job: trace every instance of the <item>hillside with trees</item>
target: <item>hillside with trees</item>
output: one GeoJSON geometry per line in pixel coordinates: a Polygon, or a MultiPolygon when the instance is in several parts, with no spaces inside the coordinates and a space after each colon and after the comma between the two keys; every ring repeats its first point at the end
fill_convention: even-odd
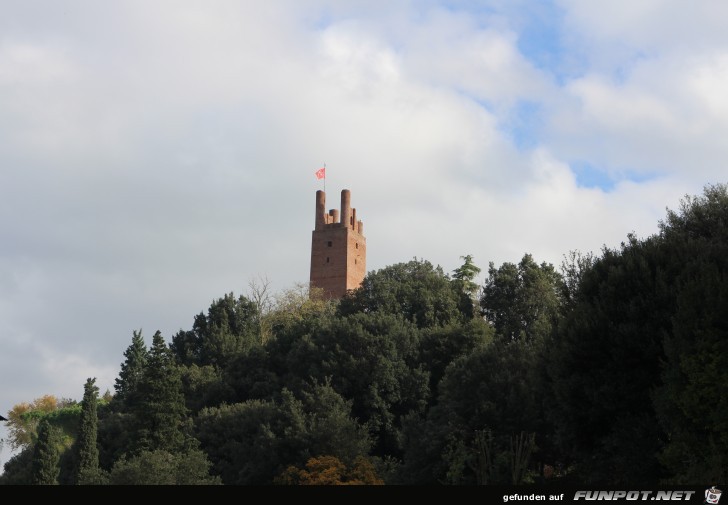
{"type": "Polygon", "coordinates": [[[165,339],[158,331],[148,340],[141,330],[133,331],[114,389],[101,397],[92,377],[85,383],[81,402],[47,396],[14,407],[7,415],[11,446],[19,451],[4,467],[1,484],[536,484],[645,485],[728,482],[728,255],[728,187],[708,185],[701,196],[686,197],[678,210],[668,212],[657,234],[643,239],[629,234],[620,247],[594,254],[567,253],[559,268],[525,254],[517,263],[489,264],[483,287],[473,282],[480,271],[469,254],[452,274],[420,258],[369,272],[360,287],[339,301],[329,301],[301,286],[270,298],[265,285],[253,285],[249,296],[225,295],[193,318],[192,327],[165,339]]]}

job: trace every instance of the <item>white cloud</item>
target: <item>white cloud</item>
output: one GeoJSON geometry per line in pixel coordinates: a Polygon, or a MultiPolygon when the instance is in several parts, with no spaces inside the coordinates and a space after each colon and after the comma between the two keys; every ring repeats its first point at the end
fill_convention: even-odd
{"type": "Polygon", "coordinates": [[[679,0],[620,0],[598,5],[593,2],[577,0],[558,0],[565,13],[566,22],[570,28],[579,33],[595,53],[593,59],[602,57],[614,50],[614,43],[620,48],[625,46],[637,51],[661,52],[677,47],[687,48],[692,47],[701,50],[725,43],[726,37],[723,21],[728,14],[728,5],[710,0],[700,0],[690,3],[686,3],[679,0]]]}
{"type": "Polygon", "coordinates": [[[722,178],[724,161],[728,155],[728,149],[722,139],[728,128],[725,114],[720,113],[725,106],[720,89],[728,85],[728,75],[725,71],[725,56],[721,53],[646,60],[636,65],[624,82],[616,82],[605,75],[592,73],[569,82],[553,113],[553,127],[548,134],[551,144],[558,154],[568,159],[589,159],[594,163],[616,172],[627,170],[649,174],[682,174],[688,171],[706,181],[715,181],[722,178]]]}

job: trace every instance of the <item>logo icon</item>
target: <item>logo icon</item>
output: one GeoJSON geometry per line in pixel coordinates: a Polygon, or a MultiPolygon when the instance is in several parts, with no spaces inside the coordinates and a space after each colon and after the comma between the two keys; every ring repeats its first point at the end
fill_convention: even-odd
{"type": "Polygon", "coordinates": [[[712,505],[717,505],[720,499],[722,491],[717,489],[713,486],[705,491],[705,502],[712,505]]]}

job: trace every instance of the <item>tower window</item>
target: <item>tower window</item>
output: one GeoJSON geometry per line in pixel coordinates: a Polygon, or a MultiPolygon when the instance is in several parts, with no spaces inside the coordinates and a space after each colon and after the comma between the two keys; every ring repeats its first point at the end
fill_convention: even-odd
{"type": "Polygon", "coordinates": [[[327,247],[332,247],[332,241],[328,241],[327,245],[329,246],[327,247]]]}
{"type": "Polygon", "coordinates": [[[326,263],[329,263],[330,258],[328,256],[326,259],[326,263]]]}
{"type": "Polygon", "coordinates": [[[357,260],[355,258],[354,263],[357,264],[357,260]]]}
{"type": "Polygon", "coordinates": [[[357,249],[359,248],[359,244],[357,242],[355,245],[356,250],[357,249]]]}

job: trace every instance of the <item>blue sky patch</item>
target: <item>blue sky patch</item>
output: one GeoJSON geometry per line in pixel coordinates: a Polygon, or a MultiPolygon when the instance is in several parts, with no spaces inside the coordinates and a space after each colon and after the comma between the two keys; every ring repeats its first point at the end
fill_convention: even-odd
{"type": "Polygon", "coordinates": [[[610,174],[605,170],[597,168],[587,162],[579,161],[570,163],[571,170],[576,176],[577,186],[588,188],[598,188],[608,192],[614,188],[615,182],[610,174]]]}
{"type": "Polygon", "coordinates": [[[543,122],[541,104],[535,101],[529,100],[521,100],[517,102],[510,115],[511,118],[506,128],[509,132],[516,146],[521,150],[528,149],[536,147],[539,142],[539,136],[543,122]]]}
{"type": "Polygon", "coordinates": [[[584,161],[575,161],[570,163],[570,167],[576,178],[577,186],[587,188],[598,188],[605,192],[609,192],[613,190],[617,183],[624,181],[630,181],[638,183],[644,182],[657,178],[656,174],[652,173],[643,173],[628,169],[624,170],[616,170],[612,171],[596,166],[584,161]]]}

